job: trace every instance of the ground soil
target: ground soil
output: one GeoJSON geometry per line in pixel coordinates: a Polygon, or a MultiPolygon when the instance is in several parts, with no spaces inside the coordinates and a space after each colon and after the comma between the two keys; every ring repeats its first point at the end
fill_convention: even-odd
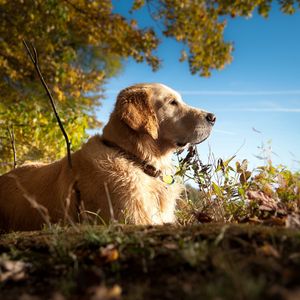
{"type": "Polygon", "coordinates": [[[184,227],[167,225],[151,227],[121,226],[78,226],[69,228],[59,227],[50,228],[37,232],[13,233],[0,236],[0,299],[17,299],[26,300],[49,299],[57,300],[68,299],[130,299],[242,299],[282,299],[293,300],[300,299],[300,234],[299,230],[253,225],[240,225],[207,224],[184,227]]]}

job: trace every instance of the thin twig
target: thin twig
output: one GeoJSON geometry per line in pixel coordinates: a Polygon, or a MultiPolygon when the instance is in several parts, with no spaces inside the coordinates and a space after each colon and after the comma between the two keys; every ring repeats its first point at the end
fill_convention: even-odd
{"type": "Polygon", "coordinates": [[[152,1],[146,0],[146,5],[149,15],[150,16],[152,20],[161,32],[163,32],[163,29],[158,21],[158,19],[156,18],[154,13],[153,12],[151,8],[151,4],[152,4],[152,5],[157,11],[158,9],[153,3],[149,3],[152,1]]]}
{"type": "Polygon", "coordinates": [[[42,84],[45,89],[48,96],[50,100],[51,105],[58,123],[61,130],[65,139],[67,147],[68,164],[69,164],[70,169],[72,169],[71,150],[70,148],[71,144],[58,114],[56,108],[52,95],[48,87],[40,70],[36,48],[31,44],[30,43],[31,51],[26,41],[24,40],[23,39],[23,43],[32,62],[38,74],[40,80],[42,84]]]}
{"type": "Polygon", "coordinates": [[[34,209],[36,209],[42,218],[45,223],[49,226],[51,226],[49,211],[48,211],[47,207],[44,206],[36,201],[35,197],[28,192],[21,183],[18,177],[13,173],[9,173],[8,176],[9,177],[13,178],[15,181],[19,190],[21,190],[22,193],[24,197],[34,209]]]}
{"type": "Polygon", "coordinates": [[[107,199],[109,206],[110,213],[112,222],[115,223],[116,221],[115,219],[113,207],[111,199],[108,188],[108,186],[106,182],[104,182],[104,186],[107,199]]]}
{"type": "Polygon", "coordinates": [[[10,138],[12,150],[13,150],[13,165],[14,169],[16,168],[17,164],[17,157],[15,143],[15,139],[13,125],[11,128],[11,131],[9,127],[7,127],[7,130],[10,138]]]}

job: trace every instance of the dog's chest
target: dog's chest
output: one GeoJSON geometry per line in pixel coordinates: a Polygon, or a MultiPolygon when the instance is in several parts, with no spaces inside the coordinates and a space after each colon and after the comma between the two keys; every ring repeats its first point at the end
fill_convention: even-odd
{"type": "Polygon", "coordinates": [[[144,174],[144,185],[139,187],[139,195],[141,196],[137,201],[144,206],[144,209],[150,219],[152,224],[156,224],[171,223],[175,221],[175,211],[176,201],[180,196],[182,189],[182,185],[176,182],[172,184],[168,184],[164,182],[161,178],[146,178],[144,174]]]}

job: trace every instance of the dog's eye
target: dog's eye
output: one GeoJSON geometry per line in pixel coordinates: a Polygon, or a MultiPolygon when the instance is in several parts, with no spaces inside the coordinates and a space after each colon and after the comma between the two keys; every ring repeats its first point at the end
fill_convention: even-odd
{"type": "Polygon", "coordinates": [[[169,103],[174,106],[177,106],[178,104],[177,100],[175,99],[174,99],[169,102],[169,103]]]}

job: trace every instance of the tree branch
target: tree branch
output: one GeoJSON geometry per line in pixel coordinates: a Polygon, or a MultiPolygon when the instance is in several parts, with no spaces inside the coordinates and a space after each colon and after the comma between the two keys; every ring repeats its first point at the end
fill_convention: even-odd
{"type": "Polygon", "coordinates": [[[24,40],[23,39],[23,43],[32,62],[36,70],[40,80],[50,100],[51,105],[58,123],[61,130],[65,139],[67,148],[67,151],[68,163],[71,170],[72,168],[71,152],[70,148],[71,144],[69,140],[68,136],[65,130],[58,114],[56,108],[52,95],[46,83],[40,70],[36,48],[31,44],[30,43],[31,51],[26,41],[24,40]]]}
{"type": "Polygon", "coordinates": [[[7,129],[11,143],[12,148],[13,152],[13,165],[14,169],[16,168],[17,164],[17,159],[15,143],[14,130],[12,125],[11,130],[10,129],[8,126],[7,129]]]}

